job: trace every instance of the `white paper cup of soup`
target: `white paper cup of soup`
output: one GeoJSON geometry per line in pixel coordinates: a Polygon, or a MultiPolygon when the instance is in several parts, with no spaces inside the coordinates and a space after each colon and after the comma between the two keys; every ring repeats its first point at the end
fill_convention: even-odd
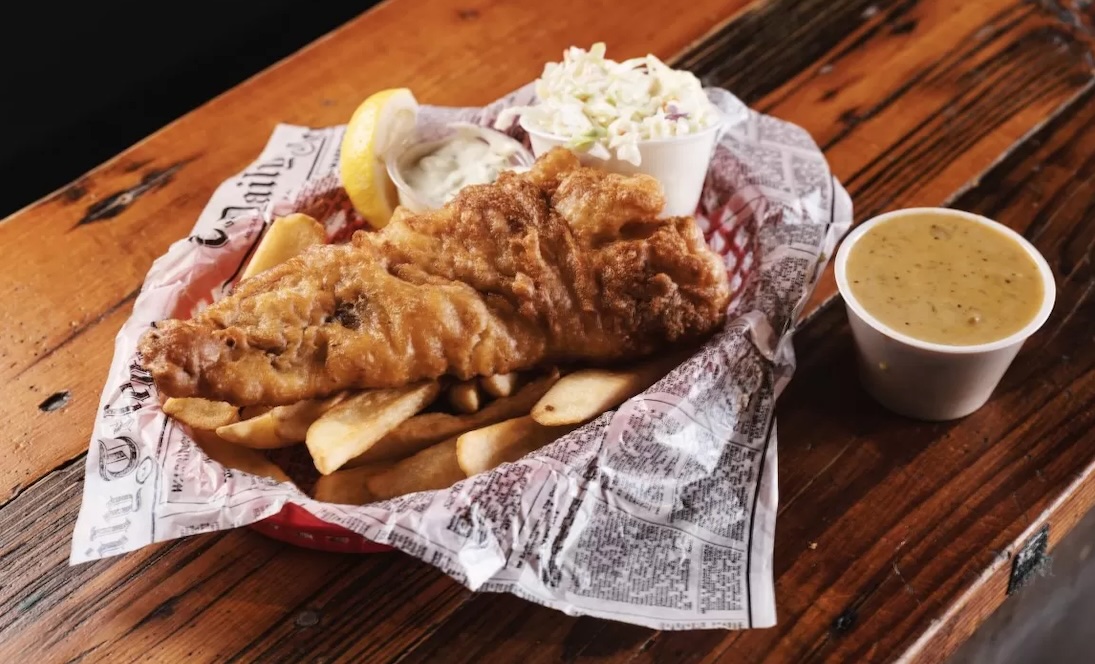
{"type": "Polygon", "coordinates": [[[1046,322],[1055,301],[1055,282],[1047,261],[1026,239],[1006,226],[975,214],[944,208],[913,208],[886,213],[864,223],[849,234],[838,251],[835,264],[837,285],[844,299],[857,350],[859,368],[864,387],[879,403],[900,414],[932,422],[961,418],[979,409],[989,398],[1026,339],[1046,322]]]}
{"type": "MultiPolygon", "coordinates": [[[[666,201],[662,214],[666,216],[692,216],[696,212],[709,165],[719,136],[721,125],[717,123],[698,132],[661,139],[651,139],[638,142],[640,161],[638,166],[614,156],[606,160],[581,151],[575,151],[583,164],[616,173],[627,175],[642,173],[656,178],[662,186],[666,201]]],[[[519,124],[528,133],[534,155],[538,157],[557,146],[566,146],[569,139],[529,126],[522,117],[519,124]]]]}

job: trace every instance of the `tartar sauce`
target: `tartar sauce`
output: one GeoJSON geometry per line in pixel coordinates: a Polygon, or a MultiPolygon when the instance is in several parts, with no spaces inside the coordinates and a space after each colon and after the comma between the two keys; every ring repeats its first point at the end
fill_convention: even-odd
{"type": "Polygon", "coordinates": [[[474,135],[458,134],[444,143],[436,150],[421,157],[407,168],[403,175],[407,184],[421,196],[438,205],[449,202],[464,186],[475,184],[486,184],[494,182],[502,171],[511,167],[510,158],[515,151],[503,144],[492,144],[474,135]]]}

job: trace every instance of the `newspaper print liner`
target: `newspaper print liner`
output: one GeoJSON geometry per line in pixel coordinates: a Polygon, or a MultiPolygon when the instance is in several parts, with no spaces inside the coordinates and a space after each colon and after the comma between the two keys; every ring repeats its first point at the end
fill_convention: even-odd
{"type": "MultiPolygon", "coordinates": [[[[292,485],[226,468],[206,457],[181,427],[163,415],[154,384],[135,351],[139,337],[154,321],[191,313],[228,292],[271,218],[305,210],[325,223],[331,240],[343,240],[361,226],[337,180],[338,147],[344,127],[317,129],[278,125],[258,162],[219,187],[192,232],[153,264],[132,314],[117,336],[114,357],[90,441],[82,506],[73,535],[71,564],[86,562],[187,535],[244,526],[278,513],[285,503],[295,503],[321,519],[426,560],[472,590],[511,593],[573,615],[590,615],[662,629],[767,627],[775,624],[772,554],[777,501],[775,401],[793,373],[792,325],[838,240],[851,225],[851,202],[806,131],[750,110],[724,89],[708,90],[723,115],[724,127],[705,185],[698,218],[711,246],[725,256],[735,291],[729,323],[691,358],[641,395],[528,457],[438,491],[413,494],[362,507],[315,502],[292,485]]],[[[425,137],[456,120],[489,125],[501,109],[533,100],[531,84],[483,109],[422,107],[418,129],[425,137]]],[[[527,142],[519,127],[510,134],[527,142]]]]}

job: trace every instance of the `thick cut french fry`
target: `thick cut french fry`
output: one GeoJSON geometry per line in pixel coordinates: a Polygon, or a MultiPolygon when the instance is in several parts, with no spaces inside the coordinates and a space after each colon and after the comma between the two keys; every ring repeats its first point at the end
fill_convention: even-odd
{"type": "Polygon", "coordinates": [[[212,431],[202,430],[195,430],[191,432],[191,437],[209,458],[229,468],[246,472],[258,476],[269,477],[281,482],[291,482],[289,476],[278,466],[264,456],[261,452],[237,445],[222,438],[212,431]]]}
{"type": "Polygon", "coordinates": [[[313,497],[317,500],[331,503],[355,505],[361,505],[373,502],[378,499],[370,493],[366,485],[367,478],[391,468],[394,464],[390,462],[373,463],[350,469],[341,469],[330,474],[320,476],[313,490],[313,497]]]}
{"type": "Polygon", "coordinates": [[[170,398],[165,401],[162,408],[163,412],[179,422],[194,429],[207,430],[214,430],[219,427],[229,425],[239,421],[239,409],[231,404],[199,398],[170,398]]]}
{"type": "Polygon", "coordinates": [[[241,446],[259,449],[274,449],[290,446],[304,441],[308,429],[313,422],[343,399],[346,395],[340,394],[327,399],[302,401],[295,404],[274,407],[251,418],[217,428],[216,432],[221,438],[241,446]]]}
{"type": "Polygon", "coordinates": [[[515,461],[553,441],[576,428],[577,425],[553,427],[542,426],[529,416],[523,416],[464,433],[458,437],[456,451],[458,463],[462,471],[469,477],[496,467],[503,463],[515,461]]]}
{"type": "Polygon", "coordinates": [[[395,463],[390,469],[369,476],[364,480],[370,495],[376,500],[384,500],[414,492],[447,488],[466,477],[457,461],[456,450],[457,441],[455,437],[420,451],[411,457],[395,463]]]}
{"type": "Polygon", "coordinates": [[[476,413],[464,415],[454,415],[446,413],[429,413],[413,417],[401,424],[363,453],[345,464],[350,467],[366,463],[404,458],[445,439],[457,436],[468,431],[526,414],[559,378],[558,372],[554,370],[549,374],[533,380],[509,397],[500,398],[488,404],[476,413]]]}
{"type": "Polygon", "coordinates": [[[509,396],[515,392],[519,380],[519,376],[515,371],[510,373],[481,377],[480,384],[484,392],[493,397],[497,398],[509,396]]]}
{"type": "Polygon", "coordinates": [[[641,392],[664,376],[685,358],[681,355],[673,355],[639,364],[629,369],[581,369],[563,377],[532,407],[531,416],[537,422],[546,426],[556,426],[578,424],[588,421],[613,408],[641,392]]]}
{"type": "Polygon", "coordinates": [[[441,389],[435,380],[399,388],[373,390],[362,392],[348,398],[318,418],[308,429],[305,441],[317,469],[324,474],[329,474],[372,447],[389,432],[433,401],[441,389]]]}
{"type": "Polygon", "coordinates": [[[261,415],[217,428],[216,433],[220,438],[239,446],[256,449],[274,449],[288,446],[301,441],[287,440],[278,434],[278,422],[272,409],[261,415]]]}
{"type": "Polygon", "coordinates": [[[477,383],[474,381],[464,381],[455,384],[450,387],[448,391],[449,401],[455,410],[460,413],[467,414],[474,413],[481,409],[481,397],[477,383]]]}
{"type": "Polygon", "coordinates": [[[326,243],[326,233],[322,224],[306,214],[295,213],[275,220],[266,232],[241,276],[241,281],[284,262],[304,252],[309,246],[326,243]]]}
{"type": "Polygon", "coordinates": [[[296,404],[276,407],[272,411],[278,423],[277,428],[278,433],[281,437],[298,442],[304,441],[310,427],[318,418],[349,397],[349,393],[340,393],[326,399],[302,401],[296,404]]]}

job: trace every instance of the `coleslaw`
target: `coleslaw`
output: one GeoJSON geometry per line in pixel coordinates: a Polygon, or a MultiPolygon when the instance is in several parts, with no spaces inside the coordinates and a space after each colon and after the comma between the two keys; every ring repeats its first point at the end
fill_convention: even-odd
{"type": "Polygon", "coordinates": [[[495,127],[501,129],[509,128],[517,117],[525,129],[549,133],[567,139],[567,147],[607,161],[613,155],[638,167],[641,162],[638,144],[643,141],[693,134],[715,126],[719,119],[717,110],[707,97],[698,78],[690,72],[672,69],[653,55],[616,62],[605,58],[605,43],[596,43],[588,51],[574,46],[566,50],[561,63],[548,63],[535,85],[536,105],[508,109],[498,116],[495,127]]]}

